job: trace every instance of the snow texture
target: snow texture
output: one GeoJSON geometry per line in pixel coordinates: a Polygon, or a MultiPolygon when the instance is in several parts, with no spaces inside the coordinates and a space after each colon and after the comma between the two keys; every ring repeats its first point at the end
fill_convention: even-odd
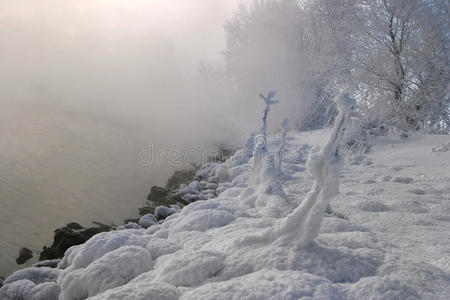
{"type": "Polygon", "coordinates": [[[353,102],[344,93],[335,100],[341,112],[334,128],[301,133],[288,132],[285,138],[283,163],[278,171],[277,157],[282,137],[271,136],[266,149],[260,146],[253,134],[229,160],[221,164],[206,164],[196,175],[196,181],[179,189],[180,195],[211,196],[202,200],[197,199],[181,209],[172,206],[173,214],[160,222],[130,229],[123,229],[97,234],[84,244],[69,248],[56,268],[34,267],[23,269],[9,276],[0,290],[0,300],[32,299],[45,300],[84,299],[166,300],[230,299],[447,299],[450,294],[450,183],[450,156],[448,151],[437,151],[436,145],[449,145],[448,136],[412,134],[406,139],[390,135],[368,138],[370,152],[346,158],[347,164],[336,154],[353,102]]]}
{"type": "Polygon", "coordinates": [[[139,225],[143,228],[147,228],[158,223],[158,222],[155,217],[151,214],[147,214],[143,216],[142,216],[139,221],[139,225]]]}

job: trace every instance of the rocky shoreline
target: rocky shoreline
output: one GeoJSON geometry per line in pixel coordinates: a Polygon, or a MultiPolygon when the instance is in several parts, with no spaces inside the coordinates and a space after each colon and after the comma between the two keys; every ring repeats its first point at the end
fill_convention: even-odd
{"type": "MultiPolygon", "coordinates": [[[[214,167],[223,162],[232,154],[232,150],[226,149],[220,149],[219,154],[212,158],[200,168],[200,166],[191,166],[190,168],[174,171],[173,175],[168,179],[164,187],[156,186],[152,186],[147,197],[147,202],[145,206],[138,208],[139,217],[126,219],[124,220],[123,225],[107,224],[93,221],[94,227],[86,227],[74,222],[69,223],[62,227],[55,230],[52,246],[44,246],[39,256],[39,262],[35,263],[32,267],[57,267],[66,250],[70,247],[83,244],[93,236],[99,233],[114,230],[137,228],[147,228],[152,225],[160,223],[169,216],[179,211],[185,206],[192,202],[199,200],[204,200],[216,197],[219,181],[219,177],[213,178],[207,182],[202,180],[209,176],[214,167]]],[[[22,248],[16,261],[19,266],[32,258],[32,251],[26,248],[22,248]]],[[[0,276],[0,287],[2,286],[4,278],[0,276]]]]}

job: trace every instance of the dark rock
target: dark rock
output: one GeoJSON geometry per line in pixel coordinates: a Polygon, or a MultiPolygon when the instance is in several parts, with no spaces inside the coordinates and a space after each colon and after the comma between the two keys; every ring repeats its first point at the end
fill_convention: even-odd
{"type": "Polygon", "coordinates": [[[139,220],[141,219],[137,218],[136,219],[134,218],[128,218],[130,219],[125,219],[124,221],[124,225],[130,223],[134,223],[139,224],[139,220]]]}
{"type": "Polygon", "coordinates": [[[33,257],[32,251],[30,249],[23,247],[24,248],[20,249],[18,258],[16,259],[16,263],[19,265],[23,264],[31,258],[33,257]]]}
{"type": "Polygon", "coordinates": [[[84,227],[77,223],[73,222],[69,223],[64,227],[66,227],[73,230],[79,230],[84,229],[84,227]]]}
{"type": "Polygon", "coordinates": [[[160,206],[155,209],[154,217],[158,220],[158,221],[166,218],[171,215],[175,213],[176,211],[170,208],[164,206],[160,206]]]}
{"type": "Polygon", "coordinates": [[[51,247],[48,247],[44,246],[42,251],[41,252],[39,257],[39,261],[50,260],[56,259],[58,258],[58,254],[57,250],[51,247]]]}
{"type": "Polygon", "coordinates": [[[55,230],[54,240],[51,247],[44,247],[39,257],[39,261],[48,260],[58,259],[63,257],[66,250],[71,247],[77,245],[82,244],[96,234],[101,232],[110,231],[113,227],[109,225],[103,224],[98,222],[94,222],[98,227],[83,228],[82,226],[76,223],[70,223],[66,226],[55,230]],[[72,229],[75,228],[81,228],[82,229],[72,229]]]}
{"type": "Polygon", "coordinates": [[[81,244],[85,242],[86,240],[81,234],[80,232],[69,229],[70,228],[62,227],[64,228],[60,228],[55,231],[54,242],[52,246],[52,248],[56,249],[58,254],[58,258],[63,256],[65,251],[70,247],[72,246],[81,244]]]}
{"type": "Polygon", "coordinates": [[[0,289],[3,285],[3,283],[5,279],[4,277],[0,276],[0,289]]]}
{"type": "Polygon", "coordinates": [[[110,230],[114,229],[114,228],[118,226],[112,223],[110,224],[112,225],[105,224],[97,221],[93,221],[91,222],[101,228],[103,228],[109,231],[110,230]]]}
{"type": "Polygon", "coordinates": [[[145,206],[147,207],[143,207],[139,208],[139,215],[142,216],[146,215],[147,214],[154,214],[155,210],[155,207],[145,206]]]}
{"type": "Polygon", "coordinates": [[[178,188],[181,184],[187,184],[193,181],[194,175],[195,177],[196,169],[191,169],[181,170],[175,171],[173,175],[169,178],[166,184],[166,189],[170,190],[178,188]]]}
{"type": "Polygon", "coordinates": [[[147,198],[149,201],[160,202],[165,202],[169,191],[161,187],[155,186],[154,185],[151,189],[150,193],[147,197],[147,198]]]}
{"type": "Polygon", "coordinates": [[[109,227],[92,227],[82,230],[80,233],[81,235],[84,240],[82,243],[83,243],[89,239],[93,236],[99,233],[107,231],[109,231],[112,229],[109,227]]]}

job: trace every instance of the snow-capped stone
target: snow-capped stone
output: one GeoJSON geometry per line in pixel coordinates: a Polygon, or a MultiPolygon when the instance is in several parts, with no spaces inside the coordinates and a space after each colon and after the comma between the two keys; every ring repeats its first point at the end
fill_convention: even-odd
{"type": "Polygon", "coordinates": [[[143,228],[147,228],[153,225],[158,223],[157,219],[151,214],[147,214],[143,216],[142,216],[139,221],[139,225],[143,228]]]}
{"type": "Polygon", "coordinates": [[[128,222],[128,223],[123,225],[116,228],[118,230],[135,229],[141,229],[141,226],[138,224],[134,222],[128,222]]]}
{"type": "Polygon", "coordinates": [[[165,206],[159,206],[155,209],[155,212],[154,216],[157,220],[161,220],[164,219],[173,214],[177,212],[173,209],[169,208],[165,206]]]}

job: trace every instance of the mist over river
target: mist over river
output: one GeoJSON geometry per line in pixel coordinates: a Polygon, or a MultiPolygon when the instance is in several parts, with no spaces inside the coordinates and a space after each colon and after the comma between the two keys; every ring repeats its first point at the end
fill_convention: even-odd
{"type": "Polygon", "coordinates": [[[139,134],[136,128],[127,127],[125,124],[74,111],[58,111],[52,106],[40,105],[9,105],[0,111],[0,275],[6,276],[18,267],[15,262],[19,249],[24,246],[33,250],[35,259],[43,245],[50,245],[53,237],[53,230],[71,221],[78,222],[83,225],[91,225],[91,221],[122,224],[124,218],[138,216],[137,208],[143,205],[150,186],[163,184],[173,170],[171,166],[143,166],[138,160],[140,151],[150,142],[158,145],[157,141],[139,134]]]}

